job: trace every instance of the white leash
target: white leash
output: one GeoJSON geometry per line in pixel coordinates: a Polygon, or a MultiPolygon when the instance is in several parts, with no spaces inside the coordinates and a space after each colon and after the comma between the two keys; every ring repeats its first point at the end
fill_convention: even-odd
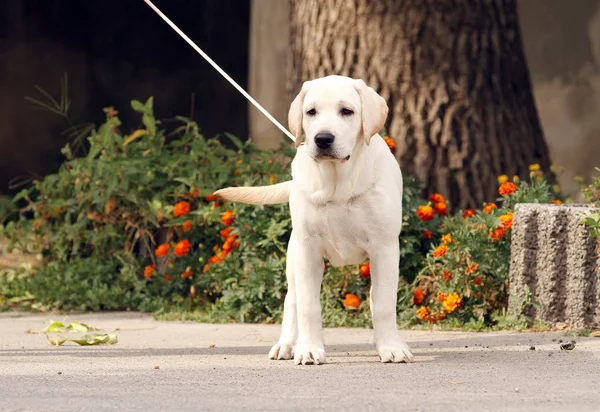
{"type": "Polygon", "coordinates": [[[165,15],[149,0],[144,0],[155,12],[199,54],[245,97],[251,103],[285,134],[293,141],[297,139],[283,126],[265,109],[256,101],[241,87],[223,70],[201,49],[165,15]]]}

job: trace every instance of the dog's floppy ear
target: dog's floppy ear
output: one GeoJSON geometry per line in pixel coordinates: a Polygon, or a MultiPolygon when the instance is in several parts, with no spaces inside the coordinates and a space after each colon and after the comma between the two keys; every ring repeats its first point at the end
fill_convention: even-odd
{"type": "Polygon", "coordinates": [[[383,127],[388,114],[389,109],[384,98],[379,95],[374,89],[366,85],[363,80],[357,79],[355,82],[354,86],[360,96],[361,100],[362,126],[362,130],[366,144],[368,145],[372,136],[381,130],[383,127]]]}
{"type": "Polygon", "coordinates": [[[291,132],[296,139],[295,144],[296,148],[299,147],[303,140],[302,119],[303,121],[303,102],[310,82],[306,80],[303,84],[302,88],[300,92],[296,97],[291,104],[288,114],[288,124],[291,132]]]}

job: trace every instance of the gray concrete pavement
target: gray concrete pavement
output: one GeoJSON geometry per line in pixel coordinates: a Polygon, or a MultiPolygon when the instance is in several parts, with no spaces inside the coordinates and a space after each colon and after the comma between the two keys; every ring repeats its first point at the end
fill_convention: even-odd
{"type": "Polygon", "coordinates": [[[62,320],[61,316],[0,313],[0,411],[153,411],[157,410],[252,411],[526,411],[600,411],[600,338],[576,338],[577,344],[572,352],[559,351],[558,339],[565,339],[562,333],[482,333],[402,331],[418,360],[412,364],[380,364],[372,345],[372,331],[363,329],[329,329],[325,332],[329,363],[321,366],[296,366],[290,361],[271,361],[267,359],[268,350],[278,337],[279,325],[213,325],[178,322],[155,322],[149,315],[134,313],[106,313],[68,316],[67,320],[79,320],[118,334],[119,343],[113,346],[93,347],[66,346],[51,347],[43,334],[26,333],[29,329],[40,330],[48,324],[49,319],[62,320]]]}

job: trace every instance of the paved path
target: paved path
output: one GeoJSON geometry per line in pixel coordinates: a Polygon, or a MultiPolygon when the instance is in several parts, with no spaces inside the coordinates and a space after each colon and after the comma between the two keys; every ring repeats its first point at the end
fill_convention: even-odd
{"type": "Polygon", "coordinates": [[[371,331],[362,329],[329,329],[325,332],[329,363],[321,366],[296,366],[290,361],[269,361],[266,354],[280,332],[278,325],[213,325],[178,322],[155,322],[149,315],[134,313],[108,313],[71,316],[66,320],[79,320],[118,334],[119,344],[103,347],[49,346],[43,334],[26,333],[29,329],[40,330],[48,324],[49,319],[62,320],[61,316],[0,313],[0,411],[155,411],[159,410],[244,411],[488,411],[600,411],[600,338],[576,338],[577,344],[572,352],[559,351],[558,339],[565,339],[561,333],[481,333],[402,331],[418,360],[412,364],[380,364],[373,348],[371,331]]]}

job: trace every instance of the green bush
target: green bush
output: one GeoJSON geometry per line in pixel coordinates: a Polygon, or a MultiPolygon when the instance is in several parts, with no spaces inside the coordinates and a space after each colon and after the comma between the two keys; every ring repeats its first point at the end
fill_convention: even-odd
{"type": "MultiPolygon", "coordinates": [[[[288,205],[262,207],[224,203],[209,196],[214,190],[225,186],[269,184],[289,179],[289,165],[294,152],[284,146],[272,152],[262,151],[227,134],[221,139],[204,137],[193,121],[179,116],[180,126],[169,132],[155,119],[151,99],[144,103],[133,101],[131,107],[141,115],[143,126],[128,134],[121,133],[122,126],[114,109],[106,109],[106,122],[90,134],[87,155],[75,158],[68,145],[63,150],[66,160],[57,172],[21,191],[14,199],[14,203],[25,202],[19,217],[7,223],[1,232],[9,241],[9,248],[42,255],[41,264],[0,272],[0,293],[4,307],[15,306],[39,309],[92,310],[133,310],[156,311],[166,316],[173,311],[198,312],[201,319],[212,321],[275,322],[280,320],[285,290],[285,252],[291,228],[288,205]],[[158,257],[155,250],[163,243],[169,255],[158,257]]],[[[399,295],[400,308],[410,305],[410,282],[424,265],[423,257],[432,242],[422,236],[425,230],[435,231],[435,222],[423,222],[413,213],[420,201],[421,186],[407,176],[405,180],[405,208],[401,272],[405,279],[399,295]]],[[[368,318],[365,306],[353,311],[343,303],[347,294],[354,294],[364,301],[368,294],[369,276],[360,277],[356,266],[340,270],[329,268],[323,287],[325,324],[363,324],[368,318]]]]}
{"type": "Polygon", "coordinates": [[[426,265],[416,280],[413,301],[415,308],[412,316],[424,323],[436,323],[443,320],[452,325],[461,325],[468,324],[479,328],[492,325],[497,321],[493,318],[508,307],[510,248],[514,206],[518,203],[561,203],[558,192],[549,186],[537,164],[531,166],[530,182],[524,182],[516,178],[511,183],[505,175],[500,178],[498,205],[494,203],[485,204],[481,210],[470,210],[444,219],[441,229],[443,234],[432,247],[427,256],[426,265]]]}
{"type": "MultiPolygon", "coordinates": [[[[600,176],[596,176],[593,180],[592,184],[586,187],[582,188],[585,198],[595,206],[600,208],[600,176]]],[[[599,242],[599,249],[600,247],[600,210],[599,210],[586,219],[584,223],[591,228],[591,236],[598,238],[599,242]]],[[[596,168],[597,171],[600,172],[600,168],[596,168]]]]}

